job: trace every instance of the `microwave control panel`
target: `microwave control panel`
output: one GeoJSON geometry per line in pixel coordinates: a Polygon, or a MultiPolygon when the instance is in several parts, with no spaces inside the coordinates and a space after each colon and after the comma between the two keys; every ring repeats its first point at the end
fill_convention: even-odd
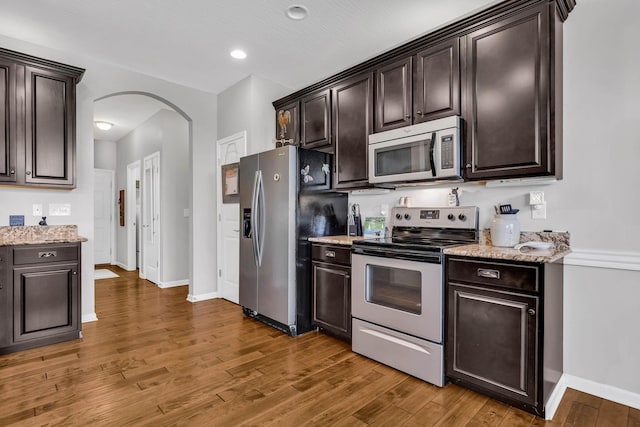
{"type": "Polygon", "coordinates": [[[450,169],[454,167],[454,135],[450,134],[441,137],[441,169],[450,169]]]}

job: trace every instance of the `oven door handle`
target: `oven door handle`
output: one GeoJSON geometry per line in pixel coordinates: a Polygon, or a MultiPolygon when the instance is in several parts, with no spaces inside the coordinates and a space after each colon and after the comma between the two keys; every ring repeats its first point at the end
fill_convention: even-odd
{"type": "Polygon", "coordinates": [[[440,253],[427,253],[414,251],[400,250],[391,248],[387,248],[383,251],[377,250],[371,250],[366,248],[354,246],[352,249],[352,253],[356,255],[363,255],[381,258],[392,259],[400,259],[412,261],[423,262],[438,264],[442,264],[442,258],[440,253]]]}

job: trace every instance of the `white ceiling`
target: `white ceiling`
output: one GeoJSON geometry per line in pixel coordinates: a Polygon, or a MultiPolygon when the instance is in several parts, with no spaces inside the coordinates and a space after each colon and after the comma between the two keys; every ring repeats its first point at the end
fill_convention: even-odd
{"type": "Polygon", "coordinates": [[[112,141],[118,141],[147,120],[161,109],[168,109],[167,105],[150,97],[142,95],[118,95],[94,102],[94,121],[105,121],[115,124],[109,131],[100,130],[94,124],[94,139],[112,141]]]}
{"type": "MultiPolygon", "coordinates": [[[[75,52],[134,71],[213,93],[219,93],[251,74],[279,83],[293,92],[363,61],[470,13],[498,2],[494,0],[168,0],[0,0],[0,34],[60,50],[75,52]],[[285,15],[286,8],[293,4],[303,4],[309,9],[309,16],[303,21],[291,21],[285,15]],[[249,57],[242,61],[231,58],[228,53],[235,48],[245,49],[249,57]]],[[[96,105],[96,119],[101,119],[98,113],[133,118],[134,102],[144,97],[129,100],[116,98],[102,105],[96,105]],[[124,109],[130,110],[126,115],[120,114],[124,109]]],[[[146,104],[140,106],[142,121],[157,111],[150,112],[146,104]]],[[[112,136],[95,135],[99,138],[114,140],[112,136]]]]}

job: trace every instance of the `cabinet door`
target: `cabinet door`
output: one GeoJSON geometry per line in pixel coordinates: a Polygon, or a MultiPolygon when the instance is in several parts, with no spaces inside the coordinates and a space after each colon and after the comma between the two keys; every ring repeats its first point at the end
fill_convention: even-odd
{"type": "Polygon", "coordinates": [[[22,267],[13,267],[13,304],[14,322],[13,341],[17,343],[37,338],[43,338],[54,335],[79,330],[79,316],[78,263],[73,263],[40,266],[22,267]]]}
{"type": "Polygon", "coordinates": [[[538,297],[496,291],[465,285],[449,284],[447,308],[446,374],[455,382],[460,382],[506,398],[532,405],[536,404],[536,357],[538,349],[537,331],[538,323],[538,297]]]}
{"type": "Polygon", "coordinates": [[[502,178],[554,174],[554,164],[550,157],[554,149],[553,133],[548,133],[549,99],[549,28],[547,7],[543,5],[523,12],[471,33],[465,37],[465,111],[464,115],[467,123],[466,144],[466,179],[502,178]]]}
{"type": "Polygon", "coordinates": [[[412,123],[411,111],[412,79],[412,58],[408,57],[379,68],[375,71],[376,89],[376,107],[375,132],[379,132],[409,125],[412,123]]]}
{"type": "Polygon", "coordinates": [[[331,264],[313,262],[312,272],[313,294],[313,305],[312,309],[313,323],[320,327],[329,331],[336,335],[349,340],[351,339],[351,291],[350,268],[331,264]]]}
{"type": "Polygon", "coordinates": [[[25,70],[25,134],[26,138],[25,151],[25,183],[30,184],[59,185],[74,186],[75,155],[75,82],[73,78],[68,76],[26,65],[25,70]]]}
{"type": "Polygon", "coordinates": [[[7,247],[0,247],[0,348],[5,347],[9,342],[9,338],[10,334],[9,325],[11,325],[11,314],[12,312],[9,297],[10,284],[8,272],[7,247]]]}
{"type": "Polygon", "coordinates": [[[299,103],[300,102],[296,101],[276,109],[276,133],[275,137],[276,141],[276,146],[278,147],[282,145],[282,140],[289,140],[288,144],[297,145],[300,143],[299,121],[300,121],[299,112],[300,114],[299,103]]]}
{"type": "Polygon", "coordinates": [[[414,106],[413,110],[414,124],[447,116],[460,114],[460,76],[459,39],[455,39],[438,44],[418,53],[415,58],[416,64],[415,69],[413,99],[414,106]]]}
{"type": "Polygon", "coordinates": [[[330,110],[331,106],[330,99],[330,90],[327,89],[302,98],[301,103],[301,113],[302,117],[301,130],[301,145],[305,148],[317,148],[331,145],[331,117],[330,110]]]}
{"type": "Polygon", "coordinates": [[[16,65],[10,61],[0,57],[0,182],[16,182],[16,169],[17,165],[16,160],[16,106],[16,65]]]}
{"type": "Polygon", "coordinates": [[[335,187],[340,188],[362,187],[368,185],[368,136],[372,133],[373,91],[373,76],[371,72],[344,81],[332,89],[333,107],[333,132],[335,143],[336,176],[335,187]]]}

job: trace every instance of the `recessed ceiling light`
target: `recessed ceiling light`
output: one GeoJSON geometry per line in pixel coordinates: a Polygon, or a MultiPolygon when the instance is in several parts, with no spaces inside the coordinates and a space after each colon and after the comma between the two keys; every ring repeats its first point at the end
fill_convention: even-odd
{"type": "Polygon", "coordinates": [[[301,20],[305,19],[308,15],[309,12],[306,6],[300,5],[292,5],[287,8],[287,9],[285,13],[287,17],[293,20],[301,20]]]}
{"type": "Polygon", "coordinates": [[[94,121],[95,124],[98,129],[107,131],[111,129],[114,125],[114,124],[109,122],[103,121],[94,121]]]}
{"type": "Polygon", "coordinates": [[[237,49],[230,52],[230,56],[236,59],[244,59],[248,56],[247,55],[243,50],[237,49]]]}

